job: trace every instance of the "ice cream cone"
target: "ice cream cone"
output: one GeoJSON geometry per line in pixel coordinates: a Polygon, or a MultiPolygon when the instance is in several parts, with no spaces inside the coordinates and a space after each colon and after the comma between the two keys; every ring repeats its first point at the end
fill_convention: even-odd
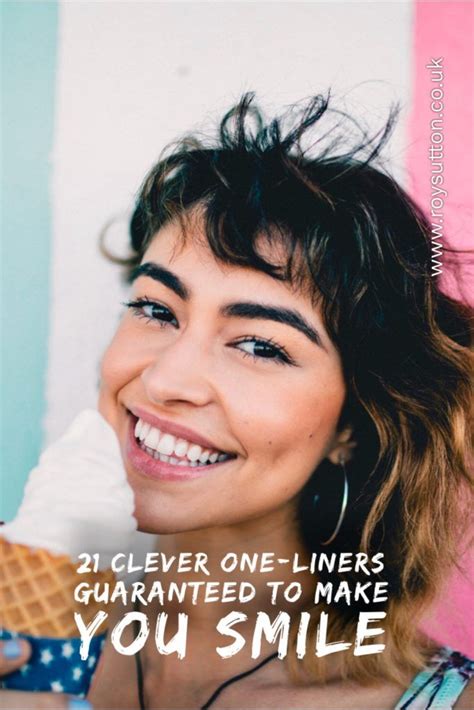
{"type": "Polygon", "coordinates": [[[0,528],[0,641],[19,636],[27,639],[31,646],[31,655],[26,665],[1,679],[0,686],[17,690],[58,692],[84,696],[87,692],[98,662],[105,638],[106,618],[85,644],[74,615],[77,611],[82,617],[82,629],[87,628],[99,610],[108,611],[106,602],[95,602],[92,595],[85,604],[74,600],[74,589],[85,582],[88,590],[100,582],[99,591],[105,591],[103,584],[109,582],[112,589],[115,585],[115,576],[111,569],[113,555],[131,550],[136,533],[133,492],[127,481],[115,432],[96,410],[86,410],[79,414],[63,436],[44,450],[37,465],[29,474],[22,503],[15,518],[0,528]],[[82,574],[77,571],[83,563],[83,552],[92,555],[99,571],[82,574]]]}
{"type": "MultiPolygon", "coordinates": [[[[80,612],[86,627],[92,620],[99,609],[106,610],[106,606],[92,599],[86,604],[74,602],[74,589],[80,583],[91,585],[95,583],[114,585],[116,575],[110,570],[78,574],[77,569],[79,563],[71,561],[67,555],[55,555],[46,550],[31,548],[27,546],[10,542],[0,537],[0,625],[12,631],[35,636],[54,638],[70,638],[78,636],[79,632],[74,618],[74,612],[80,612]]],[[[102,634],[106,628],[105,621],[100,629],[102,634]]]]}

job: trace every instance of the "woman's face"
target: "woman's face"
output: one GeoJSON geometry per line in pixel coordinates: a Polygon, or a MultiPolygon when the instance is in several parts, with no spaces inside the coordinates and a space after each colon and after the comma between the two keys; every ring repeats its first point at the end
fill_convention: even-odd
{"type": "Polygon", "coordinates": [[[237,524],[294,508],[297,494],[320,461],[327,456],[336,461],[340,437],[336,429],[345,394],[341,362],[309,297],[259,271],[216,262],[197,226],[183,245],[180,227],[174,223],[161,228],[142,258],[142,271],[133,284],[129,306],[103,358],[99,407],[118,435],[127,474],[136,497],[136,513],[140,529],[158,534],[237,524]]]}

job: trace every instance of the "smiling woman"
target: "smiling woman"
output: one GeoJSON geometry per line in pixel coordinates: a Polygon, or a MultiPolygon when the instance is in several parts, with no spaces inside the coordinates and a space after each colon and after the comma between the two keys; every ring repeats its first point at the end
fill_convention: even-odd
{"type": "Polygon", "coordinates": [[[295,498],[317,463],[331,451],[335,458],[337,445],[335,430],[346,391],[338,353],[325,334],[325,345],[317,334],[323,325],[308,296],[290,291],[287,284],[255,270],[238,268],[218,262],[204,243],[196,220],[184,245],[179,222],[165,225],[144,253],[144,267],[135,272],[134,296],[102,363],[101,409],[116,430],[120,430],[130,477],[144,494],[136,496],[139,524],[149,532],[174,532],[235,523],[295,507],[295,498]],[[155,479],[171,479],[176,483],[154,496],[155,479]],[[193,478],[193,489],[175,485],[193,478]],[[247,294],[258,294],[259,302],[244,300],[247,294]],[[208,458],[217,454],[217,461],[209,465],[208,458]]]}
{"type": "MultiPolygon", "coordinates": [[[[374,164],[390,131],[394,116],[374,139],[363,133],[355,149],[337,153],[337,139],[314,155],[303,144],[329,111],[326,99],[315,97],[287,129],[285,118],[266,124],[248,94],[224,118],[215,144],[188,137],[166,154],[145,179],[131,222],[132,257],[123,262],[133,291],[114,338],[103,357],[99,409],[117,433],[128,478],[134,491],[139,529],[161,535],[158,548],[165,555],[205,552],[213,581],[229,579],[218,564],[227,552],[252,555],[271,551],[280,562],[299,558],[297,597],[280,595],[276,610],[269,597],[268,586],[295,582],[290,568],[282,566],[248,577],[256,591],[250,602],[233,606],[244,646],[224,659],[218,655],[220,619],[229,610],[223,605],[169,601],[170,629],[179,629],[175,617],[184,611],[189,616],[186,662],[158,653],[148,642],[134,664],[108,646],[91,697],[97,707],[251,707],[392,708],[408,686],[397,707],[427,707],[438,692],[439,677],[454,681],[448,702],[453,703],[473,670],[469,660],[423,637],[416,624],[459,550],[463,504],[472,486],[468,470],[471,357],[469,309],[442,293],[430,272],[429,226],[423,214],[390,176],[374,164]],[[354,653],[333,653],[353,645],[360,650],[365,595],[351,603],[348,585],[360,586],[361,580],[388,586],[388,597],[379,594],[371,620],[385,620],[383,642],[354,653]],[[266,662],[256,666],[247,643],[257,626],[277,613],[294,618],[286,664],[276,661],[269,628],[261,650],[266,662]],[[326,605],[314,599],[315,577],[310,562],[324,550],[343,555],[383,556],[384,566],[370,581],[360,566],[318,568],[317,579],[322,597],[330,598],[323,582],[342,590],[326,605]],[[298,638],[311,637],[317,653],[303,654],[298,638]]],[[[173,570],[145,575],[145,589],[157,582],[177,583],[173,570]]],[[[161,610],[153,601],[146,609],[149,616],[161,610]]],[[[185,581],[198,583],[200,575],[191,572],[185,581]]],[[[244,580],[236,569],[232,581],[244,580]]]]}

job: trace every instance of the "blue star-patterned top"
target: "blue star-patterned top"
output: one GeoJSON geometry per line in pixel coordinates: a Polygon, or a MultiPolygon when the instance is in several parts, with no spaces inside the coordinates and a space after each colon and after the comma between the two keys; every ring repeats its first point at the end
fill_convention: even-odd
{"type": "Polygon", "coordinates": [[[2,629],[0,633],[0,640],[6,640],[17,637],[27,639],[32,647],[32,653],[27,664],[23,665],[20,669],[2,678],[0,684],[1,688],[30,691],[45,691],[71,694],[83,698],[87,693],[93,675],[105,640],[105,634],[95,637],[91,641],[88,658],[82,661],[79,652],[81,638],[44,638],[34,637],[2,629]]]}

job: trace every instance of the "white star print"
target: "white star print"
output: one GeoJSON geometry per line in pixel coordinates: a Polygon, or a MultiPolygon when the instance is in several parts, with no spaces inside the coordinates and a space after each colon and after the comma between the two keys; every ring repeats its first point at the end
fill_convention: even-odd
{"type": "Polygon", "coordinates": [[[49,665],[54,658],[54,657],[49,648],[47,648],[41,651],[41,655],[40,662],[45,665],[49,665]]]}
{"type": "Polygon", "coordinates": [[[91,668],[92,668],[96,660],[96,657],[94,656],[90,656],[88,660],[88,667],[91,668]]]}
{"type": "Polygon", "coordinates": [[[59,693],[64,691],[64,688],[59,680],[58,680],[50,683],[51,690],[54,692],[59,692],[59,693]]]}
{"type": "Polygon", "coordinates": [[[72,669],[73,680],[78,681],[81,677],[83,674],[83,672],[81,668],[80,667],[76,667],[72,669]]]}
{"type": "Polygon", "coordinates": [[[62,645],[62,655],[66,658],[70,658],[74,651],[72,644],[69,642],[67,642],[62,645]]]}
{"type": "Polygon", "coordinates": [[[20,673],[23,675],[27,675],[26,674],[31,668],[32,667],[28,664],[24,664],[20,669],[20,673]]]}

